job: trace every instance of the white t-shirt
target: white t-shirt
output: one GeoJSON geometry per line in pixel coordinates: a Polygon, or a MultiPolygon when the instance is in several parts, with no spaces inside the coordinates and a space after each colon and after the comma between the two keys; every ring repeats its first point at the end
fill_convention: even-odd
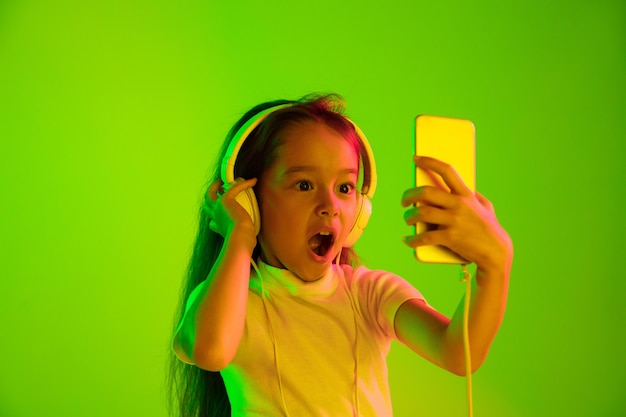
{"type": "Polygon", "coordinates": [[[391,340],[396,339],[394,320],[396,312],[402,303],[411,298],[423,299],[422,295],[402,278],[384,271],[371,271],[364,267],[333,266],[324,277],[314,282],[304,282],[289,272],[260,263],[261,280],[252,272],[244,332],[234,360],[221,372],[231,402],[232,416],[288,416],[292,417],[321,416],[392,416],[387,374],[386,357],[389,351],[391,340]],[[265,295],[261,298],[261,287],[265,295]]]}

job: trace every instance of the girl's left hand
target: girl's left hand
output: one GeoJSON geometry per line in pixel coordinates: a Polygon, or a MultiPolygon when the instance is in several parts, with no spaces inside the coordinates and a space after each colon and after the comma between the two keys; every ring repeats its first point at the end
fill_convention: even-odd
{"type": "Polygon", "coordinates": [[[405,244],[412,248],[428,245],[443,245],[474,264],[483,271],[504,268],[512,259],[512,243],[507,233],[498,223],[492,203],[479,193],[471,191],[456,172],[452,166],[431,157],[413,157],[417,167],[439,174],[450,192],[446,191],[444,185],[416,187],[405,191],[402,198],[402,207],[408,207],[417,203],[418,207],[414,206],[405,211],[404,217],[407,224],[412,225],[418,222],[423,222],[438,225],[437,229],[420,234],[406,237],[405,244]]]}

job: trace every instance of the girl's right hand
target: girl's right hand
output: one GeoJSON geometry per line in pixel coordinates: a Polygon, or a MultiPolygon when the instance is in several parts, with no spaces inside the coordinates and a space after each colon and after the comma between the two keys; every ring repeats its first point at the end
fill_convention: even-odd
{"type": "Polygon", "coordinates": [[[247,180],[237,179],[225,192],[223,180],[219,179],[210,185],[205,196],[204,207],[210,219],[209,228],[225,238],[235,237],[245,239],[252,250],[256,245],[256,238],[255,227],[249,214],[236,200],[236,196],[241,192],[256,185],[257,178],[247,180]]]}

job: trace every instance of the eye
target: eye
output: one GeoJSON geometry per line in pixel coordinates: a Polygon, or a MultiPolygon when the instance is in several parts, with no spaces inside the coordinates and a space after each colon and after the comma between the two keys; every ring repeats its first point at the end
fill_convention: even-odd
{"type": "Polygon", "coordinates": [[[312,184],[308,181],[304,180],[296,183],[296,186],[299,191],[310,191],[312,188],[312,184]]]}
{"type": "Polygon", "coordinates": [[[355,189],[355,185],[351,183],[344,183],[346,184],[342,184],[339,186],[339,190],[341,193],[348,194],[352,193],[355,189]]]}

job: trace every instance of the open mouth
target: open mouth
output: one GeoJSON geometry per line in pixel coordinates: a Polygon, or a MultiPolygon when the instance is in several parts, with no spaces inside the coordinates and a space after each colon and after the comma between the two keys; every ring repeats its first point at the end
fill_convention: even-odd
{"type": "Polygon", "coordinates": [[[309,241],[309,245],[312,251],[317,255],[322,257],[326,255],[332,246],[334,242],[334,235],[330,232],[320,232],[312,237],[309,241]]]}

